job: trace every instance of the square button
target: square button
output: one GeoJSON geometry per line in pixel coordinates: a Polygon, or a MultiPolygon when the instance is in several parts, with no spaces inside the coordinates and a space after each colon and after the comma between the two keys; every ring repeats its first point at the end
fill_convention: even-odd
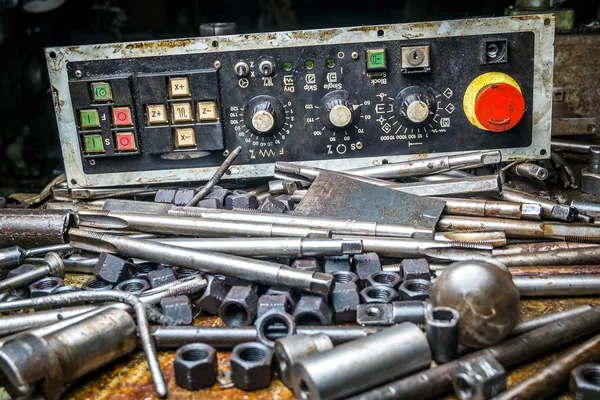
{"type": "Polygon", "coordinates": [[[86,153],[104,153],[103,139],[102,135],[98,134],[92,134],[88,135],[84,135],[84,149],[86,153]]]}
{"type": "Polygon", "coordinates": [[[175,135],[174,140],[176,150],[177,149],[195,147],[196,145],[196,140],[195,133],[193,128],[178,128],[180,129],[175,129],[174,133],[175,135]]]}
{"type": "Polygon", "coordinates": [[[112,109],[113,119],[114,126],[120,127],[121,126],[131,126],[132,124],[131,110],[130,107],[116,107],[112,109]]]}
{"type": "Polygon", "coordinates": [[[188,102],[186,103],[172,103],[172,123],[176,124],[179,123],[193,122],[192,104],[188,102]]]}
{"type": "Polygon", "coordinates": [[[367,71],[371,72],[372,71],[384,71],[387,69],[386,50],[382,48],[383,49],[373,49],[367,50],[367,71]]]}
{"type": "Polygon", "coordinates": [[[190,97],[190,92],[189,81],[187,77],[178,77],[174,78],[169,78],[169,98],[186,97],[190,97]]]}
{"type": "Polygon", "coordinates": [[[107,102],[112,101],[113,97],[112,96],[112,92],[110,84],[105,82],[97,82],[95,83],[91,83],[92,97],[94,102],[107,102]]]}
{"type": "Polygon", "coordinates": [[[147,121],[148,125],[156,125],[167,124],[167,112],[165,104],[156,104],[154,105],[147,105],[146,108],[147,121]]]}
{"type": "Polygon", "coordinates": [[[84,129],[92,129],[100,127],[100,122],[98,110],[94,109],[80,109],[80,115],[81,127],[84,129]]]}
{"type": "Polygon", "coordinates": [[[217,121],[218,119],[217,104],[213,101],[209,101],[205,102],[197,102],[197,118],[199,122],[210,122],[217,121]]]}
{"type": "Polygon", "coordinates": [[[115,135],[116,151],[137,151],[137,148],[134,133],[132,132],[116,132],[115,135]]]}

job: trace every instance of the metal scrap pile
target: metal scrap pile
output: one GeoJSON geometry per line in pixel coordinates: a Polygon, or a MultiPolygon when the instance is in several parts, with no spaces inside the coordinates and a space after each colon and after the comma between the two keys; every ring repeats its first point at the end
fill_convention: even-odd
{"type": "MultiPolygon", "coordinates": [[[[201,390],[218,382],[250,391],[269,387],[274,372],[301,399],[341,399],[434,398],[453,389],[460,399],[544,398],[563,389],[569,381],[579,400],[600,397],[600,365],[580,365],[600,359],[600,336],[589,337],[600,332],[600,307],[585,306],[519,323],[521,298],[600,295],[599,262],[600,225],[594,224],[593,212],[600,211],[599,203],[575,201],[569,206],[550,199],[546,184],[574,188],[578,179],[558,152],[547,162],[502,163],[499,151],[470,153],[336,172],[287,163],[276,163],[273,179],[254,188],[225,181],[217,185],[238,153],[234,151],[213,179],[202,188],[72,189],[57,184],[53,189],[53,199],[39,209],[0,208],[0,267],[1,271],[0,366],[4,386],[12,397],[59,398],[67,385],[131,352],[140,341],[159,397],[168,394],[155,349],[176,349],[174,365],[176,385],[189,390],[201,390]],[[547,367],[507,391],[506,370],[566,344],[580,343],[547,367]],[[230,377],[218,377],[217,350],[231,350],[230,377]],[[193,327],[195,319],[218,314],[226,327],[193,327]],[[90,274],[83,286],[64,285],[65,274],[90,274]]],[[[588,146],[590,166],[583,171],[582,191],[596,195],[600,184],[600,149],[588,146]]],[[[556,142],[556,150],[565,149],[568,142],[556,142]]]]}

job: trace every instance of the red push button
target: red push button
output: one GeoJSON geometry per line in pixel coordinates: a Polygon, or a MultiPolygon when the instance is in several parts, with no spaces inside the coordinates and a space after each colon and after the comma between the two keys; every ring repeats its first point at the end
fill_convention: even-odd
{"type": "Polygon", "coordinates": [[[132,126],[131,108],[127,107],[117,107],[113,109],[113,120],[114,126],[132,126]]]}
{"type": "Polygon", "coordinates": [[[524,115],[525,107],[525,102],[521,91],[516,87],[508,83],[495,83],[486,86],[479,91],[475,101],[475,114],[479,122],[485,129],[495,132],[503,132],[511,129],[516,126],[524,115]]]}
{"type": "Polygon", "coordinates": [[[137,149],[135,138],[133,132],[115,132],[116,144],[116,151],[136,151],[137,149]]]}

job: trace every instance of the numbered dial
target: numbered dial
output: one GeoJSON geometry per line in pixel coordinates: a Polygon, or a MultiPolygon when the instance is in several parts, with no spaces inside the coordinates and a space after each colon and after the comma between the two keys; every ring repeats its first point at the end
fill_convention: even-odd
{"type": "Polygon", "coordinates": [[[431,122],[436,114],[437,104],[434,94],[429,88],[413,86],[405,89],[395,98],[395,107],[398,111],[400,120],[405,126],[414,127],[425,126],[431,122]]]}
{"type": "Polygon", "coordinates": [[[344,90],[338,90],[329,93],[321,99],[321,104],[319,108],[320,120],[325,126],[328,129],[334,131],[343,131],[356,124],[356,123],[360,117],[360,106],[354,101],[350,97],[349,93],[344,90]]]}
{"type": "Polygon", "coordinates": [[[274,97],[266,95],[261,95],[250,99],[244,108],[244,121],[248,129],[254,134],[260,136],[268,136],[275,135],[284,126],[286,117],[285,118],[284,106],[281,101],[274,97]]]}

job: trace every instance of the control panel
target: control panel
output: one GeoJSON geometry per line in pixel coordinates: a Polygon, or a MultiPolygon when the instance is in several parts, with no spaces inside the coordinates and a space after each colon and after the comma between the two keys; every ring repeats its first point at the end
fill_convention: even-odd
{"type": "Polygon", "coordinates": [[[67,175],[70,187],[102,187],[207,180],[233,148],[243,148],[228,178],[246,178],[270,176],[275,161],[299,162],[306,165],[341,170],[429,156],[490,149],[501,149],[504,160],[549,157],[550,143],[554,23],[552,15],[525,16],[319,30],[55,48],[46,49],[46,53],[67,175]]]}

